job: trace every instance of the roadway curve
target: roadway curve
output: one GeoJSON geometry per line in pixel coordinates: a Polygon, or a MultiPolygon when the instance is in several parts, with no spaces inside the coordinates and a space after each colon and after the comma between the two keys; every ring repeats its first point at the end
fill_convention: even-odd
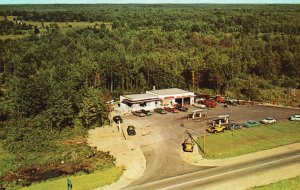
{"type": "Polygon", "coordinates": [[[164,128],[163,127],[159,135],[161,135],[163,140],[156,143],[150,145],[146,145],[141,147],[143,151],[146,158],[146,170],[142,178],[132,184],[133,185],[143,184],[146,183],[171,177],[185,174],[193,172],[210,168],[212,167],[207,166],[196,166],[188,164],[181,159],[180,155],[182,139],[186,138],[185,129],[179,126],[168,126],[164,128]]]}
{"type": "Polygon", "coordinates": [[[246,162],[233,165],[222,166],[178,176],[156,181],[140,185],[132,186],[125,189],[128,190],[146,189],[167,190],[179,190],[186,189],[184,190],[203,189],[226,189],[224,184],[231,184],[230,189],[245,189],[245,187],[240,184],[242,186],[236,186],[236,184],[244,178],[250,177],[251,180],[261,180],[254,177],[258,174],[272,172],[287,167],[291,167],[295,170],[299,170],[300,164],[300,154],[299,149],[295,151],[291,151],[273,156],[270,156],[263,158],[254,159],[246,162]]]}

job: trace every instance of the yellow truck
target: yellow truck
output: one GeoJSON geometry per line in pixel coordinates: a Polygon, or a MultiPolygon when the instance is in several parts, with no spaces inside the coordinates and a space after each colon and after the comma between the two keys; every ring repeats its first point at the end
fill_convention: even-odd
{"type": "Polygon", "coordinates": [[[185,139],[182,145],[183,147],[183,151],[186,152],[193,152],[193,148],[194,144],[193,140],[189,137],[186,139],[185,139]]]}

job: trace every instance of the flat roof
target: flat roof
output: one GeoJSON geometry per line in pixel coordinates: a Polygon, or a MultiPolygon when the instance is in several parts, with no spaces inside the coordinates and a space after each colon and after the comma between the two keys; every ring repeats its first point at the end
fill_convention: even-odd
{"type": "Polygon", "coordinates": [[[150,99],[154,99],[158,97],[156,96],[151,94],[147,94],[146,93],[142,94],[135,94],[127,95],[123,96],[134,101],[135,100],[139,100],[150,99]]]}
{"type": "Polygon", "coordinates": [[[167,89],[155,90],[149,91],[147,92],[152,93],[158,95],[168,95],[181,94],[194,93],[192,92],[176,88],[169,88],[171,89],[167,89]]]}

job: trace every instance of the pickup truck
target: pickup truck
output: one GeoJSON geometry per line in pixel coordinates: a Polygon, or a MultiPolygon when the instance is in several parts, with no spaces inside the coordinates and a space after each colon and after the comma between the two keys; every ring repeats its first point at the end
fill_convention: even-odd
{"type": "Polygon", "coordinates": [[[206,100],[203,101],[203,102],[206,107],[214,108],[218,105],[217,104],[215,101],[206,99],[206,100]]]}

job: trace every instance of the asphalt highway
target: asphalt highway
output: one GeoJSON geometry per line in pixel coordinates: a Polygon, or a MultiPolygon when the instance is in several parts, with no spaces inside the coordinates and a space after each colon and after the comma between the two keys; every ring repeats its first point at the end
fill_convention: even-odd
{"type": "Polygon", "coordinates": [[[194,172],[177,176],[155,181],[148,183],[132,186],[125,189],[128,190],[134,190],[145,189],[149,190],[153,189],[158,190],[179,190],[210,189],[213,187],[221,187],[224,182],[232,180],[237,180],[244,177],[251,176],[255,176],[257,173],[271,171],[280,168],[300,164],[300,151],[291,151],[273,156],[270,156],[262,158],[253,159],[253,160],[232,165],[221,166],[194,172]]]}

